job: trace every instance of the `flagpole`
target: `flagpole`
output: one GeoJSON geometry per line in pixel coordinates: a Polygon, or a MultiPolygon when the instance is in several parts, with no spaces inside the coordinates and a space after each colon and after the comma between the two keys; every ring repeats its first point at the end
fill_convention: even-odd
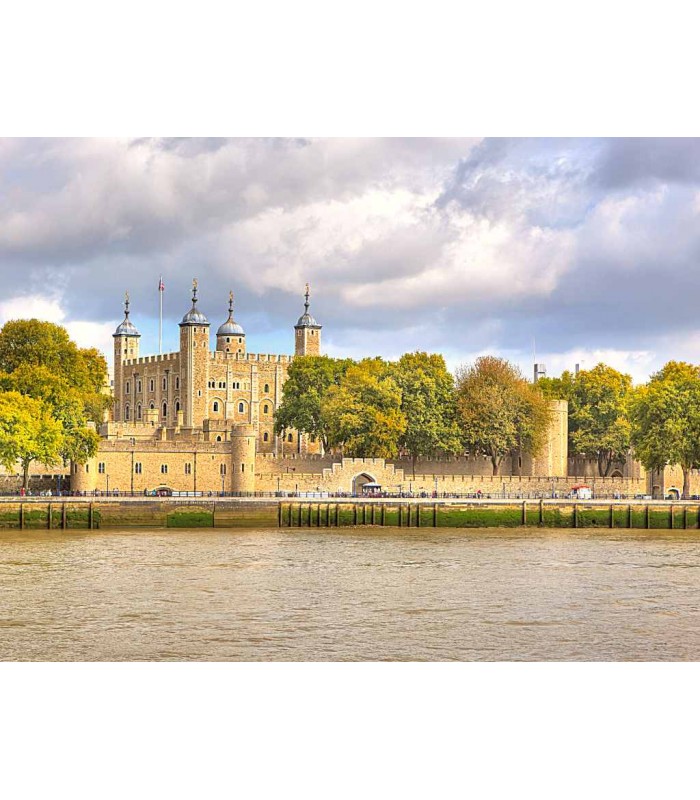
{"type": "Polygon", "coordinates": [[[161,274],[159,285],[159,354],[162,354],[162,321],[163,299],[163,285],[162,276],[161,274]]]}

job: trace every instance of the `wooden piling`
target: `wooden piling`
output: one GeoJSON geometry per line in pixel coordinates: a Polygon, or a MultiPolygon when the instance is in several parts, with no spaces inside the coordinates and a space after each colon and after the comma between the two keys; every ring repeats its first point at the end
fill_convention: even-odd
{"type": "Polygon", "coordinates": [[[88,512],[88,529],[91,530],[93,529],[93,503],[91,502],[89,503],[88,512]]]}
{"type": "Polygon", "coordinates": [[[67,526],[67,514],[66,503],[64,502],[62,503],[61,518],[61,529],[65,530],[67,526]]]}
{"type": "Polygon", "coordinates": [[[610,504],[609,515],[609,526],[611,530],[614,526],[614,507],[612,503],[610,504]]]}
{"type": "Polygon", "coordinates": [[[47,503],[47,527],[50,531],[52,528],[52,507],[51,503],[47,503]]]}
{"type": "Polygon", "coordinates": [[[24,530],[24,504],[20,502],[19,509],[19,526],[20,530],[24,530]]]}
{"type": "Polygon", "coordinates": [[[522,525],[525,526],[527,525],[527,505],[526,501],[523,501],[522,506],[522,525]]]}
{"type": "Polygon", "coordinates": [[[436,528],[438,527],[437,522],[437,503],[433,503],[433,527],[436,528]]]}
{"type": "Polygon", "coordinates": [[[578,503],[574,503],[573,512],[573,526],[575,529],[578,528],[578,503]]]}

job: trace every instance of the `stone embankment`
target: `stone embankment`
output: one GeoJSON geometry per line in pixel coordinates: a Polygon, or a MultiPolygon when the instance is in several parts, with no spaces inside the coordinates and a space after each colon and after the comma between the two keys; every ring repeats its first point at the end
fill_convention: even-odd
{"type": "Polygon", "coordinates": [[[544,500],[540,501],[482,500],[357,499],[333,498],[314,500],[216,498],[212,499],[155,498],[73,498],[67,499],[27,498],[22,500],[12,499],[0,501],[0,528],[28,530],[49,529],[77,530],[150,527],[269,528],[380,526],[422,528],[496,528],[519,527],[700,530],[700,506],[697,502],[639,501],[599,501],[544,500]]]}

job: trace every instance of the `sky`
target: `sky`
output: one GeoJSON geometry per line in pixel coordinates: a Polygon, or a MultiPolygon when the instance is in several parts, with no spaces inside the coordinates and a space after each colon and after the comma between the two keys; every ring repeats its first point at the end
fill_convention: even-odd
{"type": "Polygon", "coordinates": [[[131,295],[131,318],[142,334],[141,355],[157,352],[158,278],[164,279],[164,352],[177,349],[179,320],[190,307],[191,279],[199,279],[200,305],[214,329],[226,319],[229,289],[235,293],[235,319],[244,327],[250,352],[293,353],[293,326],[303,310],[304,283],[311,283],[311,311],[323,328],[323,351],[335,356],[395,358],[410,350],[441,352],[452,369],[486,353],[507,357],[530,376],[534,357],[554,376],[578,363],[585,369],[603,361],[642,381],[672,358],[700,363],[700,139],[456,139],[452,138],[366,139],[0,139],[0,321],[32,316],[64,324],[81,346],[100,346],[111,360],[113,330],[123,317],[123,292],[131,295]]]}

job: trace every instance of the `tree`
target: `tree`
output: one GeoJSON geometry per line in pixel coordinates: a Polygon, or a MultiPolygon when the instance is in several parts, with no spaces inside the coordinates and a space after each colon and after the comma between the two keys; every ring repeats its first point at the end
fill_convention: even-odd
{"type": "Polygon", "coordinates": [[[465,444],[472,453],[485,453],[491,460],[493,474],[497,475],[503,459],[507,454],[516,450],[536,456],[545,445],[551,420],[551,412],[549,402],[535,385],[528,383],[517,368],[505,360],[487,355],[477,359],[474,365],[460,368],[457,373],[457,404],[458,420],[465,444]]]}
{"type": "Polygon", "coordinates": [[[334,359],[327,356],[302,356],[294,359],[289,368],[282,401],[275,413],[275,432],[279,434],[284,430],[293,429],[318,437],[326,450],[329,446],[328,433],[326,420],[322,413],[322,405],[330,387],[338,384],[348,368],[353,362],[349,359],[334,359]]]}
{"type": "Polygon", "coordinates": [[[456,418],[454,379],[448,371],[442,356],[423,352],[404,354],[394,366],[392,374],[401,391],[401,410],[406,419],[406,429],[400,441],[401,449],[408,451],[412,459],[414,478],[416,467],[416,460],[420,457],[432,456],[440,452],[455,453],[460,451],[461,443],[456,418]]]}
{"type": "Polygon", "coordinates": [[[690,470],[700,463],[700,368],[686,362],[667,362],[661,371],[652,375],[648,384],[637,388],[633,393],[629,409],[631,424],[631,439],[637,456],[647,469],[663,470],[667,464],[679,465],[683,472],[683,498],[687,499],[690,493],[690,470]]]}
{"type": "Polygon", "coordinates": [[[569,451],[573,454],[596,457],[600,477],[608,476],[614,463],[625,460],[631,445],[631,432],[627,409],[632,387],[632,377],[601,363],[592,369],[574,374],[565,371],[560,378],[541,378],[537,385],[549,397],[568,400],[569,406],[569,451]]]}
{"type": "Polygon", "coordinates": [[[0,390],[15,392],[41,401],[44,406],[62,426],[62,459],[82,461],[96,452],[100,440],[96,432],[87,426],[88,421],[98,423],[111,400],[104,391],[107,375],[107,366],[104,357],[94,348],[80,349],[69,337],[65,329],[52,323],[32,319],[7,322],[0,332],[0,390]]]}
{"type": "Polygon", "coordinates": [[[342,448],[343,454],[353,457],[376,457],[391,458],[397,456],[400,442],[406,430],[406,419],[401,409],[401,390],[391,375],[391,370],[380,358],[364,360],[348,368],[339,385],[331,385],[322,404],[321,412],[328,434],[330,446],[342,448]]]}
{"type": "Polygon", "coordinates": [[[16,392],[0,392],[0,462],[7,470],[13,470],[19,461],[22,468],[24,489],[28,488],[28,474],[31,463],[36,460],[50,466],[60,462],[63,440],[62,424],[53,418],[49,409],[39,401],[16,392]]]}

